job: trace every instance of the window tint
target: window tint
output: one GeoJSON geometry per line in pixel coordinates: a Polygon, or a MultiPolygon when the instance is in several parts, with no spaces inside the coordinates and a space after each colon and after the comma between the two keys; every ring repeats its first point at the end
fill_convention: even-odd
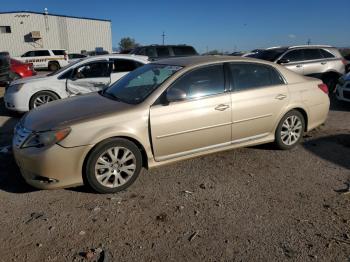
{"type": "Polygon", "coordinates": [[[261,65],[257,64],[243,63],[234,63],[230,65],[231,78],[233,85],[234,91],[247,90],[260,87],[276,85],[284,84],[283,78],[281,76],[276,70],[269,66],[261,65]]]}
{"type": "Polygon", "coordinates": [[[168,47],[157,47],[158,58],[159,57],[165,57],[170,56],[169,49],[168,47]]]}
{"type": "Polygon", "coordinates": [[[197,54],[193,47],[189,46],[173,46],[172,48],[175,56],[182,56],[195,55],[197,54]]]}
{"type": "Polygon", "coordinates": [[[216,65],[214,66],[210,66],[197,69],[186,74],[174,83],[170,88],[178,90],[186,95],[186,99],[198,98],[211,95],[223,93],[225,89],[223,70],[223,65],[216,65]]]}
{"type": "Polygon", "coordinates": [[[273,62],[281,56],[287,49],[285,48],[272,48],[274,49],[270,49],[264,50],[255,54],[249,55],[247,56],[250,57],[251,57],[268,61],[272,61],[273,62]]]}
{"type": "Polygon", "coordinates": [[[323,57],[326,58],[334,58],[335,56],[333,54],[326,50],[322,49],[320,49],[320,51],[323,57]]]}
{"type": "Polygon", "coordinates": [[[11,27],[9,26],[0,26],[0,33],[5,33],[3,34],[7,33],[11,33],[11,27]]]}
{"type": "Polygon", "coordinates": [[[61,80],[62,79],[66,79],[70,77],[72,73],[72,70],[74,69],[71,69],[66,72],[60,75],[60,76],[57,78],[61,80]]]}
{"type": "Polygon", "coordinates": [[[290,51],[287,53],[281,58],[286,59],[287,59],[291,62],[302,61],[304,60],[304,54],[302,49],[296,49],[298,50],[294,50],[290,51]]]}
{"type": "Polygon", "coordinates": [[[26,52],[26,53],[21,56],[23,57],[31,57],[35,55],[34,51],[28,51],[30,52],[26,52]]]}
{"type": "Polygon", "coordinates": [[[143,55],[145,55],[149,57],[156,57],[157,55],[156,56],[156,51],[154,47],[149,47],[142,49],[144,50],[142,54],[143,55]]]}
{"type": "Polygon", "coordinates": [[[34,56],[50,56],[50,54],[48,50],[36,50],[38,51],[34,51],[34,56]]]}
{"type": "Polygon", "coordinates": [[[142,64],[132,60],[124,59],[114,59],[113,62],[113,72],[129,72],[134,70],[142,64]]]}
{"type": "Polygon", "coordinates": [[[89,78],[108,77],[110,76],[109,71],[109,63],[105,62],[94,62],[96,63],[91,63],[81,66],[75,70],[74,77],[78,79],[89,78]]]}
{"type": "Polygon", "coordinates": [[[74,59],[85,58],[86,56],[82,54],[68,54],[69,59],[74,59]]]}
{"type": "Polygon", "coordinates": [[[55,54],[53,55],[60,55],[64,56],[66,54],[64,50],[53,50],[51,51],[55,54]]]}
{"type": "Polygon", "coordinates": [[[323,58],[320,52],[320,49],[304,49],[304,54],[305,60],[310,60],[321,59],[323,58]]]}

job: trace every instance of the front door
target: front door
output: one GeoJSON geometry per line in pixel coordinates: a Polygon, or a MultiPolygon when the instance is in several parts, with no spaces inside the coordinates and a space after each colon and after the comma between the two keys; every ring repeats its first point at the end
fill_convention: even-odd
{"type": "Polygon", "coordinates": [[[93,92],[99,91],[110,84],[111,80],[111,64],[107,61],[101,61],[89,62],[78,67],[73,70],[72,76],[67,79],[66,86],[67,92],[71,95],[83,94],[93,92]]]}
{"type": "Polygon", "coordinates": [[[304,73],[303,62],[304,58],[304,54],[302,49],[296,49],[288,52],[279,60],[283,61],[282,60],[286,61],[286,63],[281,64],[290,70],[301,75],[305,74],[304,73]]]}
{"type": "Polygon", "coordinates": [[[233,89],[231,97],[232,101],[232,143],[241,143],[262,138],[272,134],[276,124],[282,113],[284,108],[288,102],[289,96],[287,86],[279,73],[272,67],[267,65],[254,63],[232,63],[230,66],[231,78],[233,89]]]}
{"type": "Polygon", "coordinates": [[[231,140],[231,99],[230,94],[226,92],[223,68],[223,64],[208,66],[193,70],[180,78],[166,90],[167,94],[179,94],[178,99],[174,98],[167,105],[157,104],[151,107],[150,112],[151,135],[152,139],[154,153],[156,161],[161,161],[192,154],[227,145],[229,145],[231,140]]]}

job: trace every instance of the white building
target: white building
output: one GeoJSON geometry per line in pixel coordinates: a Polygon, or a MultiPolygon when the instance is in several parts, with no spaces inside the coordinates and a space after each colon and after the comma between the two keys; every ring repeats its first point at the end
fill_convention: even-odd
{"type": "Polygon", "coordinates": [[[0,51],[8,51],[11,56],[19,56],[29,50],[42,49],[65,49],[70,53],[81,53],[82,50],[93,51],[102,49],[112,53],[111,21],[107,20],[68,16],[44,13],[25,11],[18,11],[16,12],[0,12],[0,51]]]}

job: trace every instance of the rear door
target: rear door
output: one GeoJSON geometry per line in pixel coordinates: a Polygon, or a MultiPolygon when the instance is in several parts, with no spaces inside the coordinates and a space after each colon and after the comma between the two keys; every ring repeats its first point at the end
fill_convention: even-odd
{"type": "Polygon", "coordinates": [[[229,66],[231,75],[232,91],[231,97],[232,103],[232,143],[241,143],[266,137],[272,133],[277,122],[289,100],[289,95],[287,87],[281,75],[272,67],[268,65],[253,63],[230,63],[229,66]]]}
{"type": "Polygon", "coordinates": [[[36,50],[35,52],[34,50],[34,55],[33,60],[34,58],[34,64],[33,62],[34,67],[41,68],[46,68],[48,67],[48,63],[51,57],[50,52],[47,50],[36,50]]]}
{"type": "Polygon", "coordinates": [[[111,63],[107,60],[102,60],[98,61],[88,62],[73,69],[72,76],[67,79],[66,86],[67,90],[70,95],[74,95],[87,93],[99,91],[109,85],[111,81],[111,73],[112,67],[111,63]]]}
{"type": "Polygon", "coordinates": [[[326,59],[324,59],[322,54],[321,53],[320,49],[315,48],[311,49],[304,49],[304,61],[303,65],[304,69],[304,75],[317,77],[321,77],[321,73],[325,72],[327,69],[327,63],[326,59]]]}
{"type": "Polygon", "coordinates": [[[154,153],[156,161],[161,161],[205,151],[211,149],[229,145],[231,140],[231,100],[230,93],[226,92],[223,68],[222,64],[199,68],[187,73],[170,86],[167,92],[182,94],[180,99],[173,101],[166,105],[160,104],[153,105],[150,110],[150,116],[151,134],[154,153]]]}

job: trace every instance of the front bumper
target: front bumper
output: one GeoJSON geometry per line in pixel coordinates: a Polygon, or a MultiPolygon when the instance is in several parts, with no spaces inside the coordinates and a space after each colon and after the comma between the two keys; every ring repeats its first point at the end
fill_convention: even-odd
{"type": "Polygon", "coordinates": [[[28,103],[24,103],[24,99],[25,100],[23,97],[21,98],[18,93],[9,93],[7,90],[4,96],[4,100],[5,106],[8,110],[20,112],[25,112],[29,111],[29,101],[28,103]]]}
{"type": "Polygon", "coordinates": [[[65,148],[56,144],[48,148],[19,148],[13,143],[13,151],[15,159],[21,171],[22,175],[28,184],[40,189],[52,189],[69,187],[83,184],[82,173],[84,160],[90,150],[93,146],[92,145],[69,148],[65,148]]]}
{"type": "Polygon", "coordinates": [[[345,83],[344,85],[340,85],[338,84],[336,88],[336,98],[339,100],[343,101],[350,102],[350,83],[345,83]]]}

